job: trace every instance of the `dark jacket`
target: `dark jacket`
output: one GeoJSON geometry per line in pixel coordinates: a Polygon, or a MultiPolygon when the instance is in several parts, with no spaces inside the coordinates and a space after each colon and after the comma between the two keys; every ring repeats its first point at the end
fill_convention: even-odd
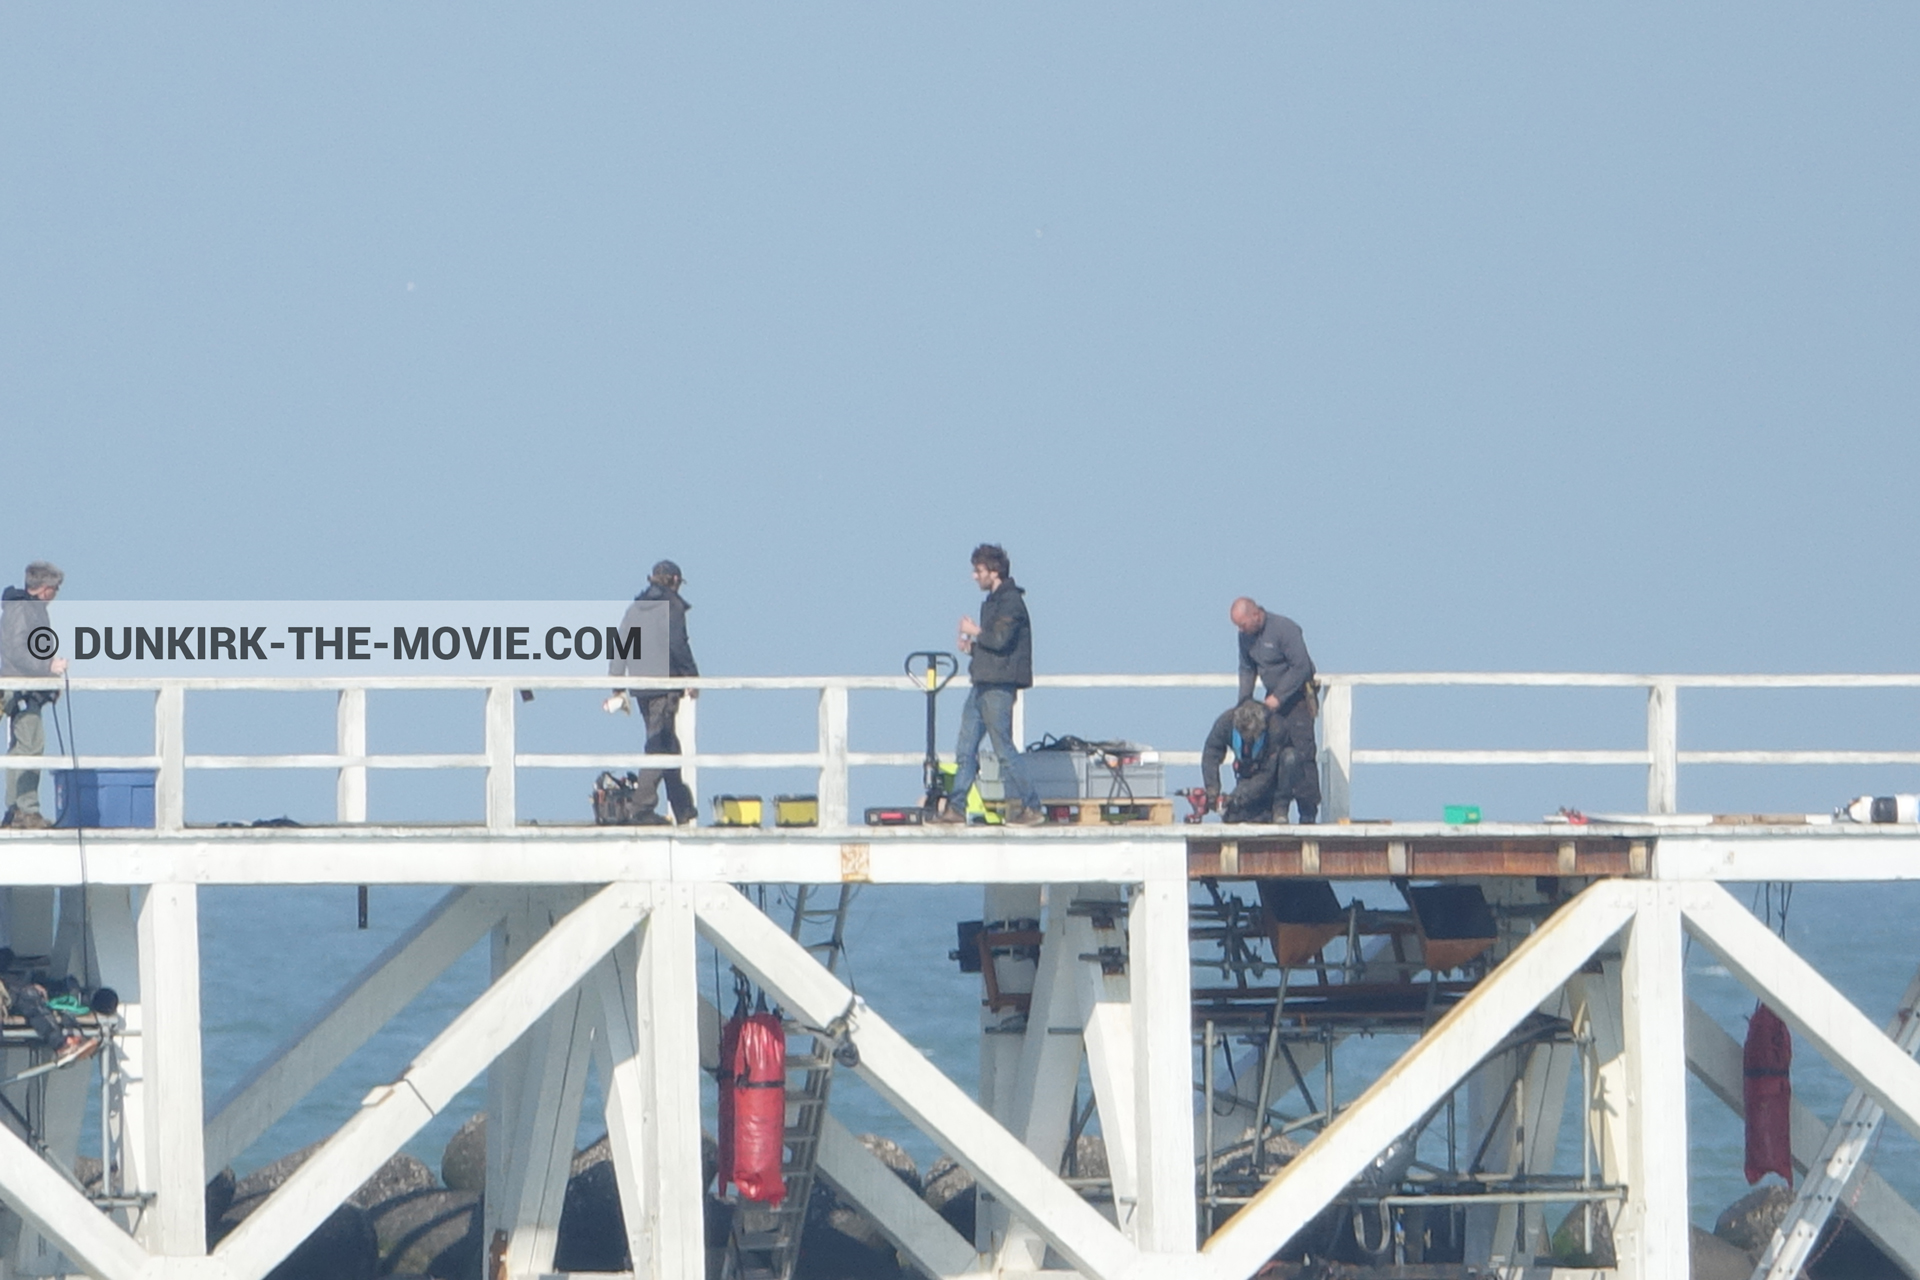
{"type": "Polygon", "coordinates": [[[1235,709],[1229,708],[1216,719],[1204,744],[1201,763],[1203,785],[1210,796],[1220,793],[1220,764],[1231,756],[1235,775],[1235,786],[1229,801],[1229,820],[1271,822],[1284,740],[1284,725],[1279,714],[1269,709],[1264,735],[1254,743],[1237,741],[1233,721],[1235,709]]]}
{"type": "Polygon", "coordinates": [[[1306,647],[1301,628],[1290,619],[1269,611],[1261,632],[1239,635],[1239,696],[1243,701],[1253,695],[1256,675],[1269,694],[1275,696],[1283,709],[1298,696],[1316,672],[1306,647]]]}
{"type": "Polygon", "coordinates": [[[969,677],[974,684],[1002,684],[1024,689],[1032,686],[1031,626],[1022,588],[1006,578],[982,603],[979,620],[982,631],[972,641],[969,677]]]}
{"type": "MultiPolygon", "coordinates": [[[[669,606],[669,676],[699,677],[699,671],[689,641],[685,615],[690,607],[675,590],[651,583],[636,599],[636,603],[648,601],[667,601],[669,606]]],[[[626,661],[614,658],[610,667],[611,674],[640,674],[637,669],[630,672],[626,661]]],[[[639,621],[631,608],[622,624],[623,629],[639,626],[639,621]]],[[[652,697],[662,695],[660,690],[634,690],[635,697],[652,697]]]]}
{"type": "Polygon", "coordinates": [[[9,586],[0,591],[0,675],[35,676],[51,676],[51,658],[36,658],[29,650],[27,642],[30,634],[36,629],[50,626],[47,604],[18,587],[9,586]]]}

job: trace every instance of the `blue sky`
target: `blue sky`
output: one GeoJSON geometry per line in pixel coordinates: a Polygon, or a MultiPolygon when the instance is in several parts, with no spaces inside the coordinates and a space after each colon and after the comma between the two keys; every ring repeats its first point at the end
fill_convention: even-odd
{"type": "Polygon", "coordinates": [[[1914,245],[1917,12],[1903,6],[851,6],[537,9],[411,4],[318,9],[10,7],[0,16],[0,417],[8,447],[0,567],[47,555],[68,568],[70,594],[109,598],[595,598],[631,594],[660,555],[686,566],[701,659],[712,672],[888,671],[906,650],[942,643],[973,600],[965,554],[980,539],[1004,541],[1033,604],[1042,670],[1198,670],[1231,662],[1225,604],[1245,591],[1300,619],[1323,669],[1909,670],[1920,268],[1914,245]]]}

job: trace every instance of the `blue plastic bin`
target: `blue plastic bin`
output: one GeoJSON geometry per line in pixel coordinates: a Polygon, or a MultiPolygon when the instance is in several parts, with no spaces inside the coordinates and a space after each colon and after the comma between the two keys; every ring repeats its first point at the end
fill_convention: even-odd
{"type": "Polygon", "coordinates": [[[135,769],[54,770],[57,817],[54,826],[62,828],[153,828],[155,824],[155,771],[135,769]]]}

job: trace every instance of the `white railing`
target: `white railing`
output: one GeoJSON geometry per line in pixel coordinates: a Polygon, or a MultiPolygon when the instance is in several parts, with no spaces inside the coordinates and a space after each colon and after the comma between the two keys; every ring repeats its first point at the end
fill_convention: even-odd
{"type": "MultiPolygon", "coordinates": [[[[477,769],[486,771],[486,826],[502,832],[516,827],[515,781],[517,769],[682,767],[690,775],[699,768],[799,768],[817,770],[821,825],[842,826],[849,821],[849,776],[851,768],[916,766],[922,761],[921,751],[853,751],[849,745],[849,693],[855,689],[920,695],[920,686],[901,676],[713,677],[694,679],[619,679],[634,689],[811,690],[819,697],[816,748],[798,752],[699,752],[694,699],[681,702],[681,755],[649,755],[642,752],[528,753],[516,749],[516,706],[520,690],[607,690],[609,677],[468,677],[90,678],[71,680],[74,691],[149,691],[155,696],[154,749],[150,755],[80,755],[81,768],[143,768],[156,770],[156,826],[165,831],[184,828],[184,777],[189,770],[252,769],[329,769],[337,772],[336,819],[342,823],[365,823],[369,769],[477,769]],[[331,753],[232,755],[185,753],[185,695],[188,691],[333,692],[337,694],[336,749],[331,753]],[[367,693],[372,690],[470,690],[486,692],[484,748],[478,753],[367,753],[367,693]]],[[[1356,765],[1520,766],[1557,765],[1638,766],[1647,770],[1647,811],[1674,813],[1682,765],[1920,765],[1920,751],[1681,751],[1678,747],[1678,696],[1682,689],[1920,689],[1920,675],[1634,675],[1630,674],[1434,672],[1322,674],[1320,760],[1327,820],[1349,816],[1352,772],[1356,765]],[[1636,750],[1450,749],[1356,748],[1353,725],[1354,691],[1362,687],[1616,688],[1645,690],[1647,700],[1646,746],[1636,750]]],[[[1039,689],[1232,689],[1237,683],[1234,674],[1040,676],[1039,689]]],[[[76,756],[9,757],[7,767],[69,768],[76,756]]],[[[5,683],[15,689],[63,687],[60,680],[12,678],[5,683]]],[[[1199,763],[1196,751],[1161,751],[1161,760],[1178,766],[1199,763]]],[[[1025,735],[1016,711],[1015,737],[1025,735]]]]}

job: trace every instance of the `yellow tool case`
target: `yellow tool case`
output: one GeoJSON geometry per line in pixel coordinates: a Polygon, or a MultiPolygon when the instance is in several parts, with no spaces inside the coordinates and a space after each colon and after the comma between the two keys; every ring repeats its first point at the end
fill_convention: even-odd
{"type": "Polygon", "coordinates": [[[764,801],[758,796],[719,795],[714,798],[714,825],[724,827],[759,827],[763,825],[764,801]]]}
{"type": "Polygon", "coordinates": [[[775,827],[808,827],[817,826],[819,821],[818,800],[817,795],[783,795],[775,797],[775,827]]]}

